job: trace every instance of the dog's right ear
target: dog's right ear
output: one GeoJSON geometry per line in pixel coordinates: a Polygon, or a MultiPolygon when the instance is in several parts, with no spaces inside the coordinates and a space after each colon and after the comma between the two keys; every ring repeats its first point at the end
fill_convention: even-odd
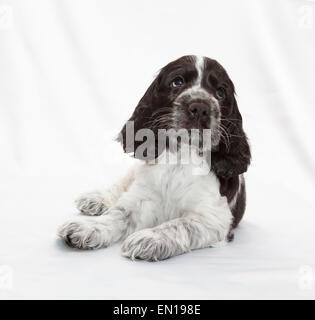
{"type": "Polygon", "coordinates": [[[158,87],[160,80],[159,74],[149,87],[139,102],[133,113],[131,117],[125,124],[118,135],[119,136],[115,139],[123,145],[124,152],[134,154],[137,147],[144,141],[136,141],[135,138],[136,133],[141,129],[150,129],[152,121],[153,121],[152,114],[155,107],[155,103],[157,103],[157,95],[158,87]]]}

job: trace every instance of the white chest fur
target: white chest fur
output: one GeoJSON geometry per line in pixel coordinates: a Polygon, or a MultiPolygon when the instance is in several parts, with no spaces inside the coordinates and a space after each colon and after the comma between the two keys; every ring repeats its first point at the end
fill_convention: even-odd
{"type": "MultiPolygon", "coordinates": [[[[175,163],[174,158],[164,162],[166,155],[165,152],[159,159],[157,164],[150,163],[139,166],[135,172],[135,179],[124,198],[124,202],[128,201],[129,208],[133,202],[132,219],[137,230],[146,227],[152,227],[169,220],[194,214],[201,215],[211,218],[218,224],[222,224],[229,228],[232,217],[226,198],[221,196],[219,191],[220,185],[218,180],[214,173],[210,171],[205,159],[199,157],[194,154],[194,159],[182,159],[182,163],[175,163]]],[[[174,157],[173,153],[170,157],[174,157]]]]}

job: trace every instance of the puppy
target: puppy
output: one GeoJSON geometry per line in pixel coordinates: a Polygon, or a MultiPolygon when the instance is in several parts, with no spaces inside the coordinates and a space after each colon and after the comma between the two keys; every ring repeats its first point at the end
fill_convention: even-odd
{"type": "Polygon", "coordinates": [[[227,73],[217,61],[206,57],[192,56],[185,56],[168,64],[161,70],[140,101],[128,122],[123,127],[118,138],[126,152],[141,160],[141,164],[137,165],[124,179],[108,190],[82,195],[76,202],[77,207],[83,214],[95,217],[82,221],[76,220],[65,223],[59,230],[59,235],[69,246],[81,249],[93,249],[104,248],[123,239],[122,255],[129,258],[151,261],[163,260],[196,249],[221,246],[233,239],[233,229],[237,226],[244,214],[246,197],[243,173],[247,171],[251,158],[249,145],[242,126],[242,118],[236,102],[234,86],[227,73]],[[179,130],[186,130],[184,140],[179,134],[179,130]],[[203,134],[210,129],[210,135],[203,134]],[[161,138],[166,143],[160,143],[161,138]]]}

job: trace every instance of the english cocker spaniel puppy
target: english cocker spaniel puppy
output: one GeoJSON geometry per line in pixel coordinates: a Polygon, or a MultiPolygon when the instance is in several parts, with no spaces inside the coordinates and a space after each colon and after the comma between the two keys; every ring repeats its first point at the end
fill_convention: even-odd
{"type": "Polygon", "coordinates": [[[249,145],[242,124],[242,118],[236,102],[234,86],[224,68],[216,61],[207,57],[191,56],[184,56],[164,66],[161,70],[140,101],[129,120],[123,127],[118,137],[125,151],[142,161],[124,179],[106,191],[90,193],[81,196],[76,202],[77,207],[82,213],[94,217],[86,220],[75,220],[65,223],[59,230],[59,235],[69,246],[81,249],[93,249],[104,248],[123,239],[122,255],[129,258],[156,261],[165,259],[196,249],[221,246],[233,239],[233,230],[241,220],[245,209],[245,184],[243,173],[247,171],[251,158],[249,145]]]}

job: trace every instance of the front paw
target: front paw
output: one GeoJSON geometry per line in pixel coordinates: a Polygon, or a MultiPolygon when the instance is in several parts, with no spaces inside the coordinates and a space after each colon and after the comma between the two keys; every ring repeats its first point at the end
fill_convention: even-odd
{"type": "Polygon", "coordinates": [[[174,255],[174,250],[172,250],[172,243],[167,238],[162,236],[157,230],[151,229],[145,229],[132,234],[124,241],[121,252],[123,256],[127,257],[133,260],[137,259],[149,261],[157,261],[166,259],[174,255]]]}
{"type": "Polygon", "coordinates": [[[60,227],[58,231],[58,235],[62,238],[67,245],[74,248],[83,249],[97,249],[105,246],[104,245],[102,231],[96,223],[92,221],[71,221],[64,224],[60,227]]]}
{"type": "Polygon", "coordinates": [[[93,193],[87,193],[80,196],[75,202],[75,204],[78,210],[82,213],[86,215],[94,216],[98,216],[104,214],[107,209],[108,209],[105,203],[104,197],[101,193],[95,192],[93,193]]]}

